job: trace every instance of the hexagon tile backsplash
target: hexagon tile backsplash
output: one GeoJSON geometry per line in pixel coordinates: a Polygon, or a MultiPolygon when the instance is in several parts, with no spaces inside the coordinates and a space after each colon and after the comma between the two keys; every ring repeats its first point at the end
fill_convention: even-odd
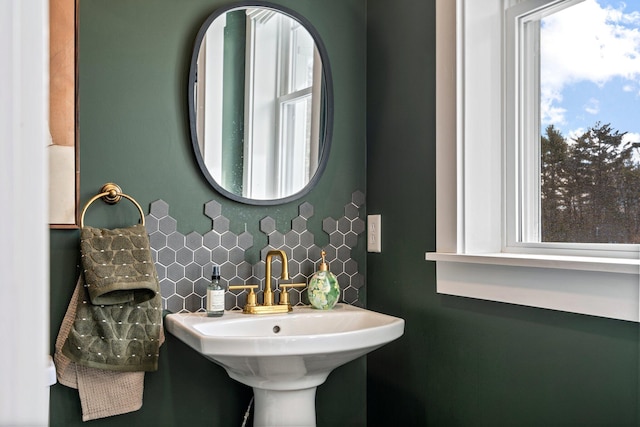
{"type": "MultiPolygon", "coordinates": [[[[164,308],[172,312],[193,312],[204,311],[206,288],[210,280],[213,264],[221,266],[221,284],[259,284],[262,290],[264,285],[266,252],[273,249],[283,249],[289,258],[289,275],[294,283],[307,282],[315,271],[321,257],[320,252],[324,249],[332,272],[337,276],[342,292],[341,302],[360,306],[359,291],[364,287],[364,276],[359,271],[357,262],[351,258],[351,251],[356,246],[359,237],[365,230],[365,222],[360,216],[360,209],[364,204],[364,193],[357,191],[352,194],[352,200],[344,207],[344,216],[338,219],[326,218],[322,221],[322,230],[329,235],[329,245],[321,249],[314,243],[315,237],[307,228],[307,222],[314,214],[314,207],[308,201],[299,205],[298,214],[291,222],[291,229],[284,234],[276,229],[276,221],[268,215],[259,222],[259,230],[268,236],[268,245],[260,250],[261,260],[254,265],[245,261],[245,251],[253,246],[253,235],[245,231],[238,235],[229,230],[230,222],[222,213],[222,205],[214,200],[205,204],[205,214],[212,219],[212,229],[203,235],[195,232],[185,235],[177,232],[177,221],[169,215],[169,205],[161,199],[151,203],[150,214],[146,216],[146,226],[159,279],[164,308]]],[[[245,304],[247,291],[226,291],[226,309],[239,309],[245,304]]],[[[306,290],[292,288],[289,292],[292,305],[304,304],[306,300],[306,290]]],[[[279,259],[273,266],[274,279],[279,277],[281,265],[279,259]]],[[[262,301],[261,291],[257,300],[262,301]]]]}

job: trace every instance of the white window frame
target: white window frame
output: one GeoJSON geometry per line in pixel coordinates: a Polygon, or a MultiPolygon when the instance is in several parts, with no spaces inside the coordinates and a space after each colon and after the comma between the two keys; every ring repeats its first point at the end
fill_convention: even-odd
{"type": "Polygon", "coordinates": [[[640,318],[640,264],[637,245],[611,246],[598,245],[517,243],[519,230],[515,219],[515,210],[527,204],[514,203],[523,192],[514,178],[518,168],[517,146],[510,147],[504,141],[518,132],[517,127],[507,125],[513,106],[508,101],[509,86],[515,84],[513,69],[503,66],[513,45],[502,42],[502,33],[508,20],[505,5],[516,8],[548,3],[548,0],[436,0],[436,166],[437,186],[436,207],[436,252],[426,254],[426,260],[437,261],[437,291],[441,293],[638,322],[640,318]]]}
{"type": "Polygon", "coordinates": [[[297,34],[296,32],[302,25],[294,20],[282,23],[280,43],[280,67],[278,87],[277,109],[279,126],[278,133],[278,153],[277,157],[278,183],[278,191],[282,194],[290,194],[301,190],[309,179],[305,162],[300,160],[306,158],[307,148],[310,141],[306,137],[304,145],[296,144],[296,125],[301,126],[290,118],[288,107],[311,97],[313,92],[313,83],[306,87],[299,89],[294,88],[294,76],[296,72],[295,54],[297,34]]]}

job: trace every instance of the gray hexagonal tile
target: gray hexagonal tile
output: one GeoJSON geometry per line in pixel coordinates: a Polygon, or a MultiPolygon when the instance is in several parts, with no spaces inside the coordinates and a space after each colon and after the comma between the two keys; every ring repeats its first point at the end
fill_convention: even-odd
{"type": "Polygon", "coordinates": [[[293,306],[298,305],[301,301],[301,292],[296,289],[291,289],[289,292],[289,296],[290,304],[293,306]]]}
{"type": "Polygon", "coordinates": [[[176,293],[181,296],[185,297],[194,292],[194,287],[193,282],[185,278],[179,280],[176,284],[176,293]]]}
{"type": "Polygon", "coordinates": [[[301,262],[305,260],[307,257],[307,249],[301,246],[298,246],[292,249],[292,260],[296,260],[297,262],[301,262]]]}
{"type": "Polygon", "coordinates": [[[325,232],[329,234],[336,231],[337,229],[337,222],[335,219],[331,218],[325,218],[322,223],[322,227],[325,232]]]}
{"type": "Polygon", "coordinates": [[[294,259],[290,260],[289,261],[288,265],[288,269],[289,277],[292,279],[299,275],[300,271],[299,262],[294,259]]]}
{"type": "Polygon", "coordinates": [[[338,231],[343,234],[345,234],[350,231],[351,231],[351,223],[347,218],[343,217],[342,217],[338,220],[337,228],[338,226],[338,231]]]}
{"type": "Polygon", "coordinates": [[[229,262],[224,262],[220,267],[220,271],[221,279],[226,283],[228,282],[229,278],[234,277],[236,274],[236,267],[233,263],[229,262]]]}
{"type": "Polygon", "coordinates": [[[154,216],[155,218],[160,219],[168,215],[169,209],[169,205],[165,202],[162,200],[158,200],[153,202],[150,204],[150,214],[154,216]]]}
{"type": "Polygon", "coordinates": [[[151,215],[147,215],[145,218],[145,227],[147,234],[150,234],[159,230],[159,220],[151,215]]]}
{"type": "Polygon", "coordinates": [[[208,201],[205,205],[204,209],[205,215],[212,219],[212,220],[220,216],[222,211],[222,207],[220,203],[214,200],[208,201]]]}
{"type": "Polygon", "coordinates": [[[243,249],[245,250],[251,248],[253,245],[253,237],[250,233],[245,231],[238,236],[238,246],[243,249]]]}
{"type": "Polygon", "coordinates": [[[357,234],[362,234],[365,230],[365,221],[360,218],[356,218],[352,223],[351,230],[357,234]]]}
{"type": "Polygon", "coordinates": [[[220,246],[212,250],[212,259],[215,264],[220,265],[228,261],[228,251],[224,248],[220,246]]]}
{"type": "Polygon", "coordinates": [[[203,242],[206,247],[210,249],[214,249],[217,248],[220,244],[220,234],[214,231],[208,231],[203,237],[203,242]]]}
{"type": "Polygon", "coordinates": [[[350,278],[347,274],[342,271],[334,271],[335,274],[339,284],[342,289],[344,289],[350,286],[350,278]]]}
{"type": "Polygon", "coordinates": [[[297,217],[292,220],[292,230],[297,231],[295,232],[301,233],[305,231],[307,226],[307,221],[305,218],[301,217],[297,217]]]}
{"type": "Polygon", "coordinates": [[[348,287],[343,291],[342,295],[343,301],[349,304],[352,304],[358,301],[358,290],[352,287],[348,287]]]}
{"type": "Polygon", "coordinates": [[[229,229],[230,221],[226,217],[220,216],[213,220],[213,230],[221,234],[228,231],[229,229]]]}
{"type": "Polygon", "coordinates": [[[357,273],[358,269],[358,264],[355,260],[351,259],[348,259],[344,264],[344,271],[349,275],[353,275],[357,273]]]}
{"type": "Polygon", "coordinates": [[[350,247],[353,248],[357,245],[358,241],[358,235],[352,232],[348,232],[344,237],[345,244],[350,247]]]}
{"type": "Polygon", "coordinates": [[[300,273],[304,274],[307,279],[311,278],[311,277],[316,271],[316,266],[315,262],[314,262],[309,259],[306,259],[300,263],[300,273]]]}
{"type": "Polygon", "coordinates": [[[176,254],[174,250],[170,248],[166,247],[165,247],[158,251],[158,263],[166,267],[167,267],[176,261],[176,254]]]}
{"type": "Polygon", "coordinates": [[[237,296],[231,292],[227,292],[225,295],[225,309],[228,310],[236,309],[238,308],[237,303],[237,296]]]}
{"type": "Polygon", "coordinates": [[[195,281],[194,284],[194,292],[200,296],[205,296],[206,294],[207,287],[210,282],[211,281],[204,277],[201,277],[195,281]]]}
{"type": "Polygon", "coordinates": [[[268,235],[272,233],[276,230],[276,223],[274,219],[270,217],[266,217],[261,220],[260,221],[260,230],[264,233],[268,235]]]}
{"type": "Polygon", "coordinates": [[[309,305],[309,302],[307,288],[300,290],[300,299],[299,304],[304,304],[309,305]]]}
{"type": "Polygon", "coordinates": [[[212,277],[213,265],[219,265],[221,264],[217,263],[212,262],[204,266],[203,267],[203,277],[209,281],[210,281],[212,277]]]}
{"type": "Polygon", "coordinates": [[[353,204],[349,204],[344,207],[345,216],[346,218],[352,220],[359,217],[359,209],[353,204]]]}
{"type": "Polygon", "coordinates": [[[346,246],[342,246],[337,249],[337,258],[342,261],[342,260],[346,260],[350,258],[351,254],[351,249],[346,246]]]}
{"type": "Polygon", "coordinates": [[[176,253],[176,261],[180,264],[184,266],[185,266],[193,262],[194,256],[193,250],[187,247],[183,247],[179,249],[178,249],[176,253]]]}
{"type": "Polygon", "coordinates": [[[173,313],[178,313],[184,310],[184,298],[176,294],[173,295],[167,298],[166,306],[169,311],[173,313]]]}
{"type": "Polygon", "coordinates": [[[364,277],[362,274],[358,273],[351,277],[351,284],[354,288],[359,289],[363,287],[365,283],[364,277]]]}
{"type": "Polygon", "coordinates": [[[321,259],[321,253],[322,249],[319,247],[314,245],[309,248],[308,249],[308,258],[313,262],[320,261],[321,259]]]}
{"type": "Polygon", "coordinates": [[[172,281],[168,279],[165,279],[160,281],[159,286],[160,284],[160,290],[161,294],[164,298],[168,298],[176,293],[176,287],[175,282],[172,281]]]}
{"type": "Polygon", "coordinates": [[[184,305],[185,309],[190,312],[196,312],[202,308],[202,298],[197,295],[192,293],[185,298],[184,305]]]}
{"type": "MultiPolygon", "coordinates": [[[[337,250],[335,246],[330,245],[326,247],[325,246],[324,250],[326,254],[325,257],[326,257],[326,261],[330,263],[336,259],[337,250]]],[[[320,260],[318,257],[318,262],[320,262],[320,260]]]]}
{"type": "Polygon", "coordinates": [[[198,263],[189,263],[185,268],[185,277],[194,282],[201,278],[202,276],[203,271],[202,266],[197,264],[198,263]]]}
{"type": "Polygon", "coordinates": [[[181,265],[177,263],[173,263],[167,267],[167,278],[177,283],[177,281],[183,278],[184,278],[184,266],[181,265]]]}
{"type": "Polygon", "coordinates": [[[154,263],[157,263],[157,256],[158,250],[151,248],[150,254],[151,252],[151,257],[154,263]]]}
{"type": "Polygon", "coordinates": [[[184,247],[184,237],[181,233],[175,232],[167,236],[167,246],[177,251],[178,250],[184,247]]]}
{"type": "Polygon", "coordinates": [[[361,207],[364,205],[365,201],[365,194],[359,190],[352,193],[352,203],[354,203],[357,207],[361,207]]]}
{"type": "Polygon", "coordinates": [[[268,237],[269,244],[271,247],[279,249],[280,248],[284,245],[284,235],[281,233],[276,231],[276,232],[271,233],[268,237]]]}
{"type": "Polygon", "coordinates": [[[167,236],[161,232],[157,232],[151,233],[149,236],[150,246],[155,249],[158,250],[166,246],[167,240],[167,236]]]}
{"type": "Polygon", "coordinates": [[[300,236],[297,232],[292,230],[292,231],[287,232],[284,239],[284,243],[287,248],[291,249],[299,245],[300,243],[300,236]]]}
{"type": "Polygon", "coordinates": [[[306,230],[301,233],[300,238],[300,245],[306,248],[310,248],[314,243],[314,236],[310,231],[306,230]]]}
{"type": "Polygon", "coordinates": [[[159,231],[163,232],[164,234],[168,235],[175,232],[177,228],[177,221],[173,218],[169,216],[165,216],[159,220],[159,231]]]}
{"type": "Polygon", "coordinates": [[[205,265],[211,261],[211,250],[204,246],[199,248],[194,251],[194,261],[201,266],[205,265]]]}
{"type": "Polygon", "coordinates": [[[252,269],[253,271],[251,264],[245,261],[242,261],[237,267],[236,272],[237,276],[243,280],[244,281],[248,280],[251,277],[252,273],[252,269]]]}
{"type": "Polygon", "coordinates": [[[228,250],[229,250],[237,246],[237,240],[238,240],[237,236],[233,233],[229,231],[227,231],[221,235],[221,243],[224,248],[228,250]]]}
{"type": "Polygon", "coordinates": [[[233,247],[229,252],[229,261],[236,266],[240,264],[244,261],[244,250],[243,250],[239,247],[233,247]]]}
{"type": "Polygon", "coordinates": [[[163,265],[157,263],[156,262],[155,267],[157,274],[158,280],[162,280],[162,279],[166,278],[166,267],[163,265]]]}
{"type": "Polygon", "coordinates": [[[308,202],[303,202],[299,207],[299,215],[304,218],[307,219],[311,218],[314,214],[314,207],[308,202]]]}
{"type": "Polygon", "coordinates": [[[203,245],[203,238],[199,233],[193,232],[189,234],[188,234],[185,239],[186,246],[191,249],[195,250],[199,248],[203,245]]]}
{"type": "Polygon", "coordinates": [[[260,282],[264,279],[266,271],[266,266],[264,261],[263,260],[254,265],[253,268],[253,274],[257,277],[260,282]]]}
{"type": "Polygon", "coordinates": [[[329,237],[329,241],[332,246],[337,247],[342,246],[344,243],[344,235],[338,232],[333,232],[329,237]]]}

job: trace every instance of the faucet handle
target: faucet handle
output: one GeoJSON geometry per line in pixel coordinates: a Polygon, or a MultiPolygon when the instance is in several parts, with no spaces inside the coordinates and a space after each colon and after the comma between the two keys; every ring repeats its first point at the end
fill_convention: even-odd
{"type": "Polygon", "coordinates": [[[279,304],[282,305],[288,305],[290,304],[289,299],[288,288],[294,288],[292,287],[301,288],[305,287],[308,285],[305,283],[288,283],[284,284],[278,284],[281,289],[279,304]]]}
{"type": "Polygon", "coordinates": [[[248,307],[252,307],[257,305],[257,298],[255,292],[254,294],[254,289],[258,289],[258,285],[230,285],[227,289],[232,290],[249,289],[250,291],[247,295],[247,301],[246,306],[248,307]]]}

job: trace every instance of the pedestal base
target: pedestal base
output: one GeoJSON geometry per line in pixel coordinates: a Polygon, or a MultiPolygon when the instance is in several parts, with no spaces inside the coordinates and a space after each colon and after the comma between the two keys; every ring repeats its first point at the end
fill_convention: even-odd
{"type": "Polygon", "coordinates": [[[254,427],[269,427],[278,426],[301,427],[316,427],[316,422],[315,401],[316,387],[299,390],[267,390],[254,387],[254,427]]]}

